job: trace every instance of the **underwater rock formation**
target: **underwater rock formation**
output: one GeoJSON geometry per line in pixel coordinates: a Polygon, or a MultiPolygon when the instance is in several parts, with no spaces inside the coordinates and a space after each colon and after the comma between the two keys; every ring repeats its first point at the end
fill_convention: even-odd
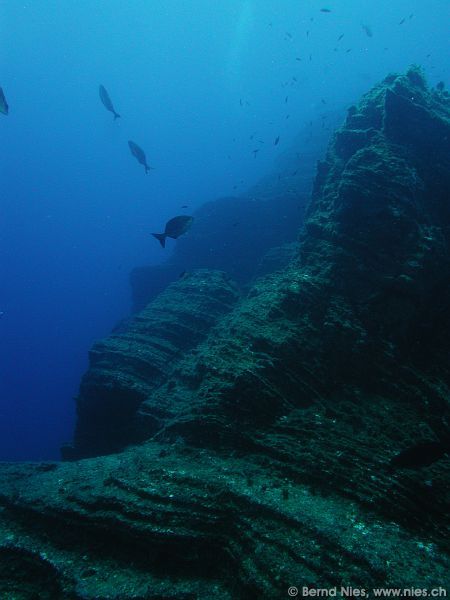
{"type": "MultiPolygon", "coordinates": [[[[261,273],[260,262],[265,254],[273,248],[295,241],[303,223],[305,210],[310,197],[318,159],[325,151],[329,137],[322,118],[320,123],[312,123],[298,134],[294,146],[289,147],[278,156],[274,163],[274,170],[246,191],[245,195],[220,198],[206,203],[194,212],[195,224],[187,236],[179,239],[167,261],[159,265],[136,267],[131,273],[130,278],[134,312],[140,311],[172,282],[176,281],[182,272],[202,268],[225,271],[240,285],[247,285],[253,278],[261,273]]],[[[329,126],[342,121],[334,111],[328,115],[329,126]]],[[[265,262],[265,269],[269,268],[269,262],[265,262]]]]}
{"type": "Polygon", "coordinates": [[[0,592],[34,593],[43,598],[268,598],[285,598],[289,586],[330,588],[334,586],[424,588],[450,586],[448,457],[421,469],[397,469],[390,460],[400,451],[419,442],[449,437],[450,360],[450,286],[448,278],[450,263],[450,96],[441,90],[428,90],[420,70],[412,67],[405,75],[387,77],[350,110],[344,125],[335,135],[319,170],[298,251],[288,266],[257,279],[243,297],[222,272],[196,271],[174,284],[132,320],[128,327],[95,346],[78,398],[79,418],[72,457],[96,454],[131,444],[119,453],[59,464],[1,465],[0,492],[0,592]]]}
{"type": "Polygon", "coordinates": [[[310,192],[309,182],[305,180],[295,188],[296,194],[274,192],[269,198],[261,199],[260,193],[251,198],[226,197],[204,204],[194,213],[195,225],[186,237],[177,240],[174,252],[166,262],[160,265],[138,267],[132,271],[130,278],[133,300],[133,307],[135,311],[141,310],[170,283],[176,280],[182,272],[200,268],[206,268],[225,271],[239,284],[247,283],[254,274],[260,259],[268,249],[296,239],[300,227],[303,221],[307,198],[310,192]],[[304,190],[301,194],[299,188],[304,190]]]}
{"type": "MultiPolygon", "coordinates": [[[[172,284],[142,311],[128,322],[123,333],[114,334],[102,341],[95,344],[90,353],[90,368],[83,378],[77,403],[77,424],[73,447],[66,446],[63,450],[65,458],[78,458],[117,451],[136,437],[135,426],[137,409],[154,390],[163,384],[171,391],[171,374],[186,352],[195,347],[205,338],[215,321],[223,314],[229,312],[237,300],[238,290],[227,275],[218,271],[198,270],[192,273],[185,273],[177,282],[172,284]]],[[[146,433],[160,429],[163,419],[168,417],[161,408],[146,421],[146,433]]]]}

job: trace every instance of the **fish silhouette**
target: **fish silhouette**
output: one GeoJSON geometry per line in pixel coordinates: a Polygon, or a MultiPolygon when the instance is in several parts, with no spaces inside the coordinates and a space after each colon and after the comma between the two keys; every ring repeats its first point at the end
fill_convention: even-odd
{"type": "Polygon", "coordinates": [[[183,234],[186,233],[191,226],[193,221],[193,217],[189,216],[178,216],[169,220],[166,224],[164,233],[151,233],[160,243],[163,248],[165,247],[165,242],[167,237],[174,239],[176,239],[183,234]]]}
{"type": "Polygon", "coordinates": [[[4,94],[2,88],[0,88],[0,112],[6,115],[8,115],[9,111],[9,107],[8,105],[4,94]]]}
{"type": "Polygon", "coordinates": [[[115,110],[109,95],[107,91],[103,85],[99,85],[99,94],[101,101],[107,110],[113,113],[114,117],[114,120],[118,118],[120,118],[120,116],[115,110]]]}
{"type": "Polygon", "coordinates": [[[143,165],[145,169],[145,173],[148,173],[149,170],[154,168],[149,166],[148,165],[146,161],[146,156],[143,150],[134,142],[130,140],[129,139],[128,144],[131,152],[135,157],[139,163],[143,165]]]}

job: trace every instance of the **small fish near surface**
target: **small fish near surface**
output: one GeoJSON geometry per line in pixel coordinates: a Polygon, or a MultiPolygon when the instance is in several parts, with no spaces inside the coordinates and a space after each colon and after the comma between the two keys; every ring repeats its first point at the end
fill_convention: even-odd
{"type": "Polygon", "coordinates": [[[3,114],[8,115],[9,111],[9,107],[8,105],[3,91],[1,87],[0,90],[0,112],[3,114]]]}
{"type": "Polygon", "coordinates": [[[185,233],[189,230],[192,224],[193,220],[193,216],[176,216],[168,221],[166,224],[164,233],[151,233],[160,243],[163,248],[165,248],[165,242],[167,237],[174,239],[176,239],[185,233]]]}
{"type": "Polygon", "coordinates": [[[129,139],[128,143],[130,150],[132,154],[137,160],[140,164],[144,166],[145,170],[146,175],[150,169],[154,168],[147,165],[146,156],[143,150],[134,142],[130,140],[129,139]]]}
{"type": "Polygon", "coordinates": [[[274,141],[274,145],[277,145],[279,143],[280,137],[281,136],[277,136],[274,141]]]}
{"type": "Polygon", "coordinates": [[[373,33],[371,28],[367,25],[366,24],[362,24],[362,28],[368,37],[373,37],[373,33]]]}
{"type": "Polygon", "coordinates": [[[118,118],[120,118],[120,116],[115,110],[109,95],[106,89],[103,85],[99,85],[99,95],[102,103],[108,111],[112,112],[114,116],[114,120],[118,118]]]}

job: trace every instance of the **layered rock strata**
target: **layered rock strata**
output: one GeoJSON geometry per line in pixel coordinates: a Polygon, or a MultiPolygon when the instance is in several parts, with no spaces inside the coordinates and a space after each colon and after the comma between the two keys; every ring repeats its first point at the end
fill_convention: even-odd
{"type": "Polygon", "coordinates": [[[388,77],[350,110],[344,126],[336,133],[319,170],[299,250],[287,267],[258,279],[241,299],[222,273],[191,274],[193,289],[184,295],[184,279],[148,307],[128,329],[97,346],[79,396],[80,417],[74,451],[87,455],[105,450],[94,445],[95,430],[80,416],[97,410],[99,440],[104,434],[100,424],[120,402],[130,410],[122,431],[117,422],[113,444],[130,446],[119,453],[70,463],[2,466],[0,489],[0,589],[60,598],[285,598],[289,586],[330,588],[334,586],[424,588],[449,587],[449,459],[445,457],[421,468],[396,469],[390,461],[401,450],[425,441],[446,441],[449,435],[450,359],[449,267],[450,263],[450,96],[443,90],[428,90],[419,69],[411,68],[405,75],[388,77]],[[203,298],[185,320],[193,330],[170,338],[193,294],[203,298]],[[216,289],[204,297],[200,282],[210,278],[216,289]],[[169,298],[175,298],[172,314],[164,312],[169,298]],[[203,309],[211,316],[205,326],[201,317],[203,309]],[[144,361],[135,360],[138,347],[144,354],[144,361]],[[113,393],[119,379],[120,394],[113,393]]]}
{"type": "MultiPolygon", "coordinates": [[[[73,446],[64,447],[64,456],[71,459],[114,452],[138,437],[136,414],[139,407],[161,384],[171,392],[171,374],[187,352],[195,347],[203,340],[220,316],[230,311],[240,294],[227,274],[215,271],[199,270],[192,273],[184,273],[176,283],[172,284],[141,312],[130,319],[123,327],[124,331],[96,343],[90,352],[90,368],[83,378],[77,400],[77,423],[73,446]]],[[[155,410],[145,421],[146,437],[162,427],[168,415],[161,410],[155,410]]]]}

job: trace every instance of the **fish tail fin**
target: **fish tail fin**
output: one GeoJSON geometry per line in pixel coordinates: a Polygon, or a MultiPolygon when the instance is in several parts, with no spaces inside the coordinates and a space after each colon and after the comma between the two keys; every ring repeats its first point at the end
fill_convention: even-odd
{"type": "Polygon", "coordinates": [[[160,243],[163,248],[165,248],[166,233],[160,234],[156,233],[152,233],[152,234],[160,243]]]}
{"type": "Polygon", "coordinates": [[[121,115],[115,112],[114,113],[114,120],[116,120],[116,119],[121,117],[121,115]]]}

